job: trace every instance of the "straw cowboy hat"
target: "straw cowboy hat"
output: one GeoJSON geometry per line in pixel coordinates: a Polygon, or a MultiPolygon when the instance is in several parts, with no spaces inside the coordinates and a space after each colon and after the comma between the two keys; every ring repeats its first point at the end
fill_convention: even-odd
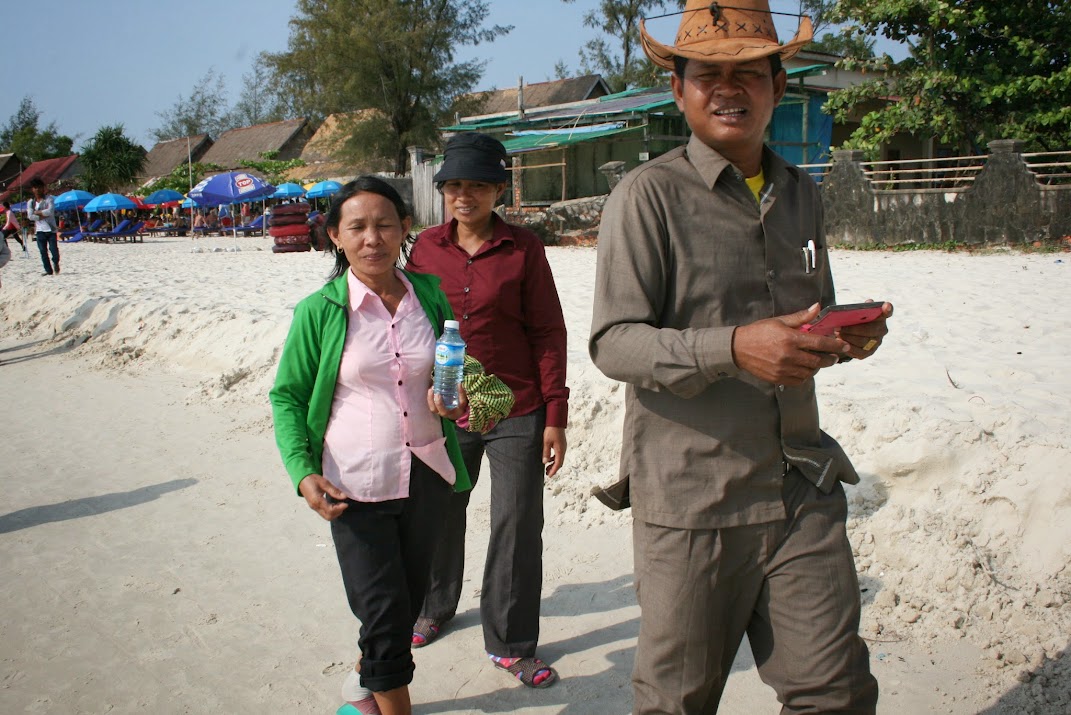
{"type": "Polygon", "coordinates": [[[671,71],[674,67],[674,56],[708,62],[745,62],[779,53],[783,60],[792,56],[813,39],[813,27],[809,17],[801,16],[797,34],[788,44],[779,44],[769,6],[768,0],[730,0],[726,3],[689,0],[681,14],[682,18],[674,45],[665,45],[653,39],[647,32],[642,19],[640,25],[641,43],[646,54],[658,66],[671,71]]]}

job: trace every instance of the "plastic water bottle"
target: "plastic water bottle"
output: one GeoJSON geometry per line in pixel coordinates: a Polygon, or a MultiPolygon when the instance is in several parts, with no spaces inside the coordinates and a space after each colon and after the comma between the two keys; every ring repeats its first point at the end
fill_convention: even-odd
{"type": "Polygon", "coordinates": [[[435,352],[434,381],[434,393],[441,396],[444,404],[449,410],[458,406],[459,400],[459,385],[463,377],[465,347],[465,343],[459,333],[459,322],[454,320],[445,320],[442,334],[436,343],[435,352]]]}

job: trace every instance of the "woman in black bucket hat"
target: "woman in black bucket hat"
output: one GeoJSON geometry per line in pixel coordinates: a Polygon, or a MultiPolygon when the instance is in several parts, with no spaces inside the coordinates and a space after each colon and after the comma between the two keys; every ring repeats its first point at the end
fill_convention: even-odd
{"type": "MultiPolygon", "coordinates": [[[[491,487],[491,528],[480,601],[485,649],[497,667],[512,673],[527,687],[548,687],[558,679],[554,669],[536,658],[542,578],[543,477],[556,475],[565,457],[568,389],[566,385],[566,330],[558,295],[541,240],[532,231],[506,223],[492,210],[508,187],[510,158],[501,142],[485,134],[469,133],[452,136],[446,145],[443,165],[434,178],[452,219],[420,233],[409,257],[408,269],[440,276],[470,353],[512,389],[517,401],[511,414],[485,434],[459,432],[463,456],[475,486],[483,456],[489,458],[491,487]]],[[[425,608],[414,627],[413,647],[428,646],[456,613],[463,579],[467,495],[451,495],[443,538],[435,555],[425,608]]]]}

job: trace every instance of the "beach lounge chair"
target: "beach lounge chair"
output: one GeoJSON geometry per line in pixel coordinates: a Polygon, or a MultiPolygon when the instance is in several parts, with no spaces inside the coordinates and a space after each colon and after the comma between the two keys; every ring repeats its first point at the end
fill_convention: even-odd
{"type": "Polygon", "coordinates": [[[234,231],[246,236],[253,234],[258,234],[263,235],[264,219],[264,215],[259,215],[248,224],[235,227],[234,231]]]}
{"type": "Polygon", "coordinates": [[[119,234],[125,231],[130,227],[131,221],[128,219],[124,219],[111,231],[95,232],[83,233],[83,238],[92,241],[109,241],[114,235],[119,234]]]}
{"type": "MultiPolygon", "coordinates": [[[[60,239],[64,241],[72,240],[76,235],[80,234],[91,233],[98,230],[103,223],[103,219],[98,218],[88,225],[80,229],[71,229],[60,232],[60,239]]],[[[74,240],[81,240],[80,238],[74,240]]]]}
{"type": "Polygon", "coordinates": [[[139,221],[124,231],[120,232],[113,232],[111,239],[116,241],[125,240],[132,242],[143,241],[143,232],[145,221],[139,221]]]}

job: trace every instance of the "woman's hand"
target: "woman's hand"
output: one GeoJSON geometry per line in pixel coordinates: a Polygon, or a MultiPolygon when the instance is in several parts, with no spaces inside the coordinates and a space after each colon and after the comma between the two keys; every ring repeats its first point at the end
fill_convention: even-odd
{"type": "Polygon", "coordinates": [[[542,460],[545,467],[547,477],[551,478],[555,476],[563,464],[567,446],[565,428],[548,426],[544,428],[542,460]]]}
{"type": "Polygon", "coordinates": [[[302,479],[297,487],[311,509],[315,511],[327,521],[332,521],[340,516],[348,506],[346,495],[320,474],[311,474],[302,479]]]}
{"type": "Polygon", "coordinates": [[[429,388],[427,395],[428,405],[430,411],[444,418],[455,421],[466,414],[468,410],[467,396],[463,384],[459,384],[459,399],[458,406],[453,409],[448,409],[445,405],[441,396],[434,393],[434,388],[429,388]]]}

